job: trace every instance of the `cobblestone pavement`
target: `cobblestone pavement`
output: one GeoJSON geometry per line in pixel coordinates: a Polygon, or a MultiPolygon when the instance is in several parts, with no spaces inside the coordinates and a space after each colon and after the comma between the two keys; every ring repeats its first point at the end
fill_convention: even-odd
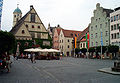
{"type": "Polygon", "coordinates": [[[25,59],[14,60],[12,64],[11,72],[9,73],[4,73],[6,72],[0,73],[0,83],[120,83],[120,75],[113,75],[100,72],[96,71],[99,69],[103,68],[112,67],[113,65],[114,60],[109,60],[91,59],[86,59],[78,58],[66,57],[59,60],[36,60],[36,63],[31,63],[29,60],[25,59]]]}

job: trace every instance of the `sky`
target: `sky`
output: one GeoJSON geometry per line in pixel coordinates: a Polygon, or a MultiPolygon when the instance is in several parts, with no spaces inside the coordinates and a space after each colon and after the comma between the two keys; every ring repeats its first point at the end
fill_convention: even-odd
{"type": "Polygon", "coordinates": [[[52,27],[59,25],[58,24],[64,29],[73,30],[83,31],[88,26],[91,21],[91,17],[93,16],[93,12],[96,8],[96,4],[99,3],[100,3],[100,6],[104,8],[113,9],[119,7],[120,7],[120,0],[3,0],[3,5],[2,18],[1,29],[4,31],[10,31],[12,29],[13,23],[13,11],[17,8],[17,4],[19,4],[19,8],[20,8],[22,12],[22,16],[24,16],[30,9],[30,5],[33,5],[35,9],[39,16],[46,28],[48,28],[48,27],[49,22],[52,27]]]}

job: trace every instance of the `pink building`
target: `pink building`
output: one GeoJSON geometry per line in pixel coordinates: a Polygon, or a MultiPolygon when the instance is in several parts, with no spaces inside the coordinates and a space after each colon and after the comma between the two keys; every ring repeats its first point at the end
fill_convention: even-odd
{"type": "Polygon", "coordinates": [[[55,28],[54,34],[53,37],[53,48],[59,50],[59,37],[61,29],[59,28],[55,28]]]}

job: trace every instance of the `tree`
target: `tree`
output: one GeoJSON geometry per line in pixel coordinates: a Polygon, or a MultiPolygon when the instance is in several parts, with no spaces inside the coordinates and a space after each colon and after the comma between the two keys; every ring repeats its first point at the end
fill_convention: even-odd
{"type": "Polygon", "coordinates": [[[115,53],[119,51],[119,46],[111,45],[109,46],[108,47],[108,52],[113,53],[115,53]]]}
{"type": "Polygon", "coordinates": [[[95,48],[93,47],[91,47],[91,49],[90,47],[88,51],[92,53],[95,52],[95,48]]]}
{"type": "Polygon", "coordinates": [[[0,54],[5,53],[3,52],[8,52],[14,48],[16,43],[15,36],[9,32],[4,31],[6,32],[2,31],[0,31],[0,54]]]}
{"type": "Polygon", "coordinates": [[[82,48],[81,51],[81,52],[85,54],[87,51],[87,49],[86,48],[82,48]]]}
{"type": "Polygon", "coordinates": [[[77,54],[81,51],[80,48],[76,48],[75,50],[75,54],[77,54]]]}

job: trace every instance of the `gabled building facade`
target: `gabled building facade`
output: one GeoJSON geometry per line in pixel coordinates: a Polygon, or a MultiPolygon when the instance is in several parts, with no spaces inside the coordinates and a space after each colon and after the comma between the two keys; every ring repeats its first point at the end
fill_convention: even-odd
{"type": "Polygon", "coordinates": [[[115,8],[114,12],[110,13],[110,19],[111,17],[110,24],[110,43],[111,45],[115,45],[119,46],[120,49],[120,7],[116,8],[115,8]]]}
{"type": "Polygon", "coordinates": [[[54,35],[54,33],[56,28],[61,29],[62,29],[59,24],[57,26],[53,27],[52,28],[49,22],[48,27],[47,31],[49,32],[49,33],[52,39],[54,35]]]}
{"type": "Polygon", "coordinates": [[[59,50],[59,39],[60,31],[63,30],[59,28],[55,28],[53,38],[53,48],[59,50]]]}
{"type": "Polygon", "coordinates": [[[59,50],[66,56],[72,56],[72,42],[74,37],[78,37],[81,33],[81,31],[65,30],[63,28],[60,32],[59,39],[59,50]]]}
{"type": "Polygon", "coordinates": [[[87,28],[82,31],[81,34],[81,36],[80,34],[77,40],[77,48],[83,49],[81,48],[87,48],[86,45],[87,47],[86,42],[87,42],[89,48],[89,39],[88,37],[86,41],[86,34],[89,35],[89,30],[88,32],[89,28],[88,26],[87,28]]]}
{"type": "Polygon", "coordinates": [[[20,9],[17,7],[13,13],[13,26],[10,32],[15,35],[16,39],[19,40],[30,40],[34,42],[34,44],[36,43],[36,39],[38,39],[42,42],[39,42],[40,45],[46,46],[50,46],[51,41],[50,40],[49,34],[46,29],[40,18],[37,13],[32,4],[30,7],[30,9],[22,18],[22,13],[20,9]]]}
{"type": "Polygon", "coordinates": [[[93,13],[95,14],[93,15],[95,16],[91,17],[91,21],[89,29],[90,39],[89,38],[90,43],[90,47],[102,46],[101,45],[101,41],[103,45],[104,46],[108,46],[110,43],[110,35],[109,37],[110,33],[110,19],[109,21],[110,17],[110,13],[114,11],[110,9],[106,9],[102,7],[101,8],[99,3],[97,3],[96,6],[96,8],[93,13]]]}

